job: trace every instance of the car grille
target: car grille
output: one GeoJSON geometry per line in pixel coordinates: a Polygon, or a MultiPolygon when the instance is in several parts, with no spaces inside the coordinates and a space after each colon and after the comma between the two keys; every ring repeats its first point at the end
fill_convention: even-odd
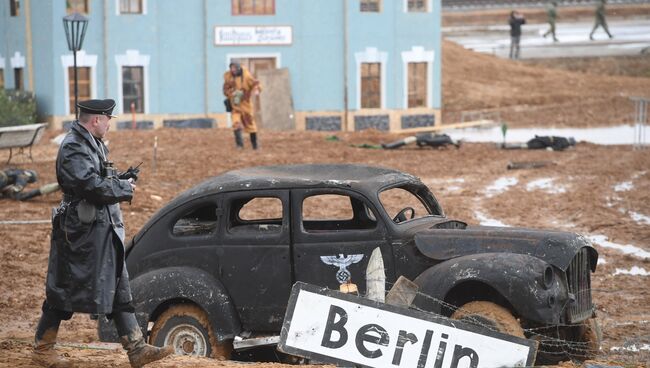
{"type": "Polygon", "coordinates": [[[579,322],[591,317],[592,313],[591,287],[590,278],[590,270],[589,257],[587,248],[582,248],[576,255],[569,266],[567,272],[569,292],[575,296],[575,302],[570,305],[568,312],[568,317],[569,323],[574,323],[579,322]]]}

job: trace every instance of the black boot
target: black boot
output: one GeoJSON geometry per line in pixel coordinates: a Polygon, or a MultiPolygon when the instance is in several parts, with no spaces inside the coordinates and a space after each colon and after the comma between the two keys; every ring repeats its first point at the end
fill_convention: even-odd
{"type": "Polygon", "coordinates": [[[123,347],[127,352],[130,364],[133,368],[139,368],[147,364],[164,358],[174,353],[173,347],[169,346],[161,348],[150,345],[145,342],[142,332],[138,324],[134,313],[128,312],[115,312],[113,315],[114,322],[123,347]]]}
{"type": "Polygon", "coordinates": [[[241,149],[242,148],[244,147],[243,138],[241,129],[236,129],[235,131],[234,129],[235,140],[237,148],[241,149]]]}
{"type": "Polygon", "coordinates": [[[72,363],[63,357],[59,356],[54,349],[61,320],[54,312],[44,310],[36,329],[34,348],[32,354],[32,362],[40,366],[51,368],[64,368],[75,367],[72,363]]]}
{"type": "Polygon", "coordinates": [[[253,149],[256,150],[258,149],[257,139],[257,135],[254,131],[253,133],[250,133],[250,138],[251,144],[253,149]]]}

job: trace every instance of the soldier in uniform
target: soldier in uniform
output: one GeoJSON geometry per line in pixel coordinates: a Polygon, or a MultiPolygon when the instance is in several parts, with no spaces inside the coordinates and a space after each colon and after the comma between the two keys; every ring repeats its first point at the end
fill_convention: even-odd
{"type": "Polygon", "coordinates": [[[526,23],[526,19],[522,14],[515,10],[514,9],[511,13],[509,20],[511,38],[510,55],[509,54],[510,59],[519,59],[520,47],[521,30],[521,26],[526,23]]]}
{"type": "Polygon", "coordinates": [[[258,149],[257,132],[257,127],[254,114],[254,108],[252,98],[253,94],[261,92],[261,88],[259,81],[254,78],[248,70],[237,63],[231,63],[228,70],[224,74],[223,94],[226,96],[232,109],[231,114],[232,121],[237,148],[243,148],[243,143],[242,130],[250,135],[250,139],[253,149],[258,149]]]}
{"type": "Polygon", "coordinates": [[[605,30],[610,39],[614,37],[611,34],[608,29],[605,12],[605,6],[606,0],[599,0],[596,7],[595,14],[595,23],[593,28],[590,34],[590,40],[594,40],[593,36],[597,28],[600,26],[605,30]]]}
{"type": "Polygon", "coordinates": [[[21,201],[23,201],[42,195],[51,193],[60,189],[57,183],[53,183],[47,184],[39,188],[24,192],[23,190],[28,184],[36,182],[38,177],[35,171],[31,170],[20,169],[6,169],[0,171],[0,198],[9,198],[21,201]]]}
{"type": "Polygon", "coordinates": [[[547,7],[547,19],[550,27],[548,31],[542,35],[545,39],[549,34],[552,34],[553,40],[555,42],[559,41],[556,36],[556,29],[555,25],[557,16],[557,2],[554,0],[549,3],[547,7]]]}
{"type": "Polygon", "coordinates": [[[63,199],[52,220],[52,233],[46,285],[46,298],[42,307],[42,314],[36,329],[33,361],[40,365],[50,367],[71,367],[71,362],[59,356],[54,349],[58,330],[62,320],[69,320],[75,312],[106,315],[114,321],[121,342],[128,355],[131,367],[140,367],[150,362],[161,359],[174,352],[171,347],[159,348],[146,344],[135,316],[125,259],[124,238],[125,232],[119,202],[131,201],[136,187],[133,179],[123,179],[125,175],[117,173],[108,159],[108,150],[102,140],[107,133],[115,104],[112,99],[79,101],[79,120],[75,121],[60,146],[56,162],[57,180],[63,192],[63,199]]]}

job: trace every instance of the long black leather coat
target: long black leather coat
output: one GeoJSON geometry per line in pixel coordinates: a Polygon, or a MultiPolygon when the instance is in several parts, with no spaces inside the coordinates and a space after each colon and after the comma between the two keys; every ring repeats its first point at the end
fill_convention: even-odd
{"type": "Polygon", "coordinates": [[[47,303],[58,310],[98,314],[107,314],[112,312],[118,284],[122,290],[117,294],[129,299],[118,302],[130,302],[130,290],[128,284],[128,276],[124,267],[124,226],[119,202],[128,201],[132,198],[133,191],[128,181],[114,177],[102,177],[102,163],[109,153],[102,141],[96,140],[79,122],[74,122],[70,131],[63,140],[58,153],[56,164],[57,180],[64,194],[64,201],[54,217],[46,287],[47,303]],[[80,220],[78,209],[81,200],[85,200],[96,208],[95,219],[89,223],[84,223],[80,220]]]}

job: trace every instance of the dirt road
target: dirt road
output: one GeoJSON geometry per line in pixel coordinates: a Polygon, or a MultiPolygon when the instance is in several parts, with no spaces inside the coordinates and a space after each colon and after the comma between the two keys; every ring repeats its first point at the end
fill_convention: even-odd
{"type": "MultiPolygon", "coordinates": [[[[340,134],[341,142],[325,141],[326,134],[304,132],[262,133],[262,151],[234,151],[230,130],[163,130],[142,132],[110,132],[113,159],[120,168],[134,162],[144,161],[143,172],[136,198],[131,205],[123,206],[128,235],[133,235],[153,212],[181,191],[208,177],[231,169],[256,165],[316,162],[354,162],[391,167],[407,171],[419,176],[437,195],[449,216],[476,224],[497,220],[510,226],[529,226],[577,231],[591,236],[602,236],[617,244],[635,246],[650,251],[650,227],[647,221],[650,211],[650,163],[648,150],[633,150],[627,146],[601,146],[582,144],[567,152],[537,151],[502,151],[489,144],[467,144],[458,149],[433,150],[410,147],[393,151],[371,150],[351,147],[350,144],[385,142],[398,137],[371,131],[355,134],[340,134]],[[539,169],[507,171],[506,166],[510,161],[548,161],[554,164],[539,169]],[[159,138],[158,171],[152,173],[152,148],[154,136],[159,138]],[[500,189],[496,183],[504,178],[510,184],[500,189]]],[[[28,345],[39,314],[49,246],[49,224],[33,225],[0,225],[0,314],[0,366],[28,366],[28,345]]],[[[617,274],[617,270],[630,270],[635,266],[650,270],[650,258],[622,253],[622,251],[597,245],[602,260],[593,279],[594,296],[605,335],[603,361],[643,364],[650,361],[650,321],[648,276],[617,274]]],[[[56,194],[24,203],[1,200],[0,221],[48,219],[50,208],[60,200],[56,194]]],[[[96,340],[94,324],[87,316],[79,315],[62,325],[62,342],[87,342],[96,340]]],[[[45,140],[34,148],[35,163],[29,166],[39,172],[43,183],[54,180],[54,158],[57,147],[45,140]]],[[[78,361],[97,366],[125,365],[124,355],[105,351],[72,349],[69,353],[78,361]]],[[[179,356],[154,367],[189,366],[198,362],[179,356]]],[[[214,366],[229,366],[214,361],[214,366]]]]}

